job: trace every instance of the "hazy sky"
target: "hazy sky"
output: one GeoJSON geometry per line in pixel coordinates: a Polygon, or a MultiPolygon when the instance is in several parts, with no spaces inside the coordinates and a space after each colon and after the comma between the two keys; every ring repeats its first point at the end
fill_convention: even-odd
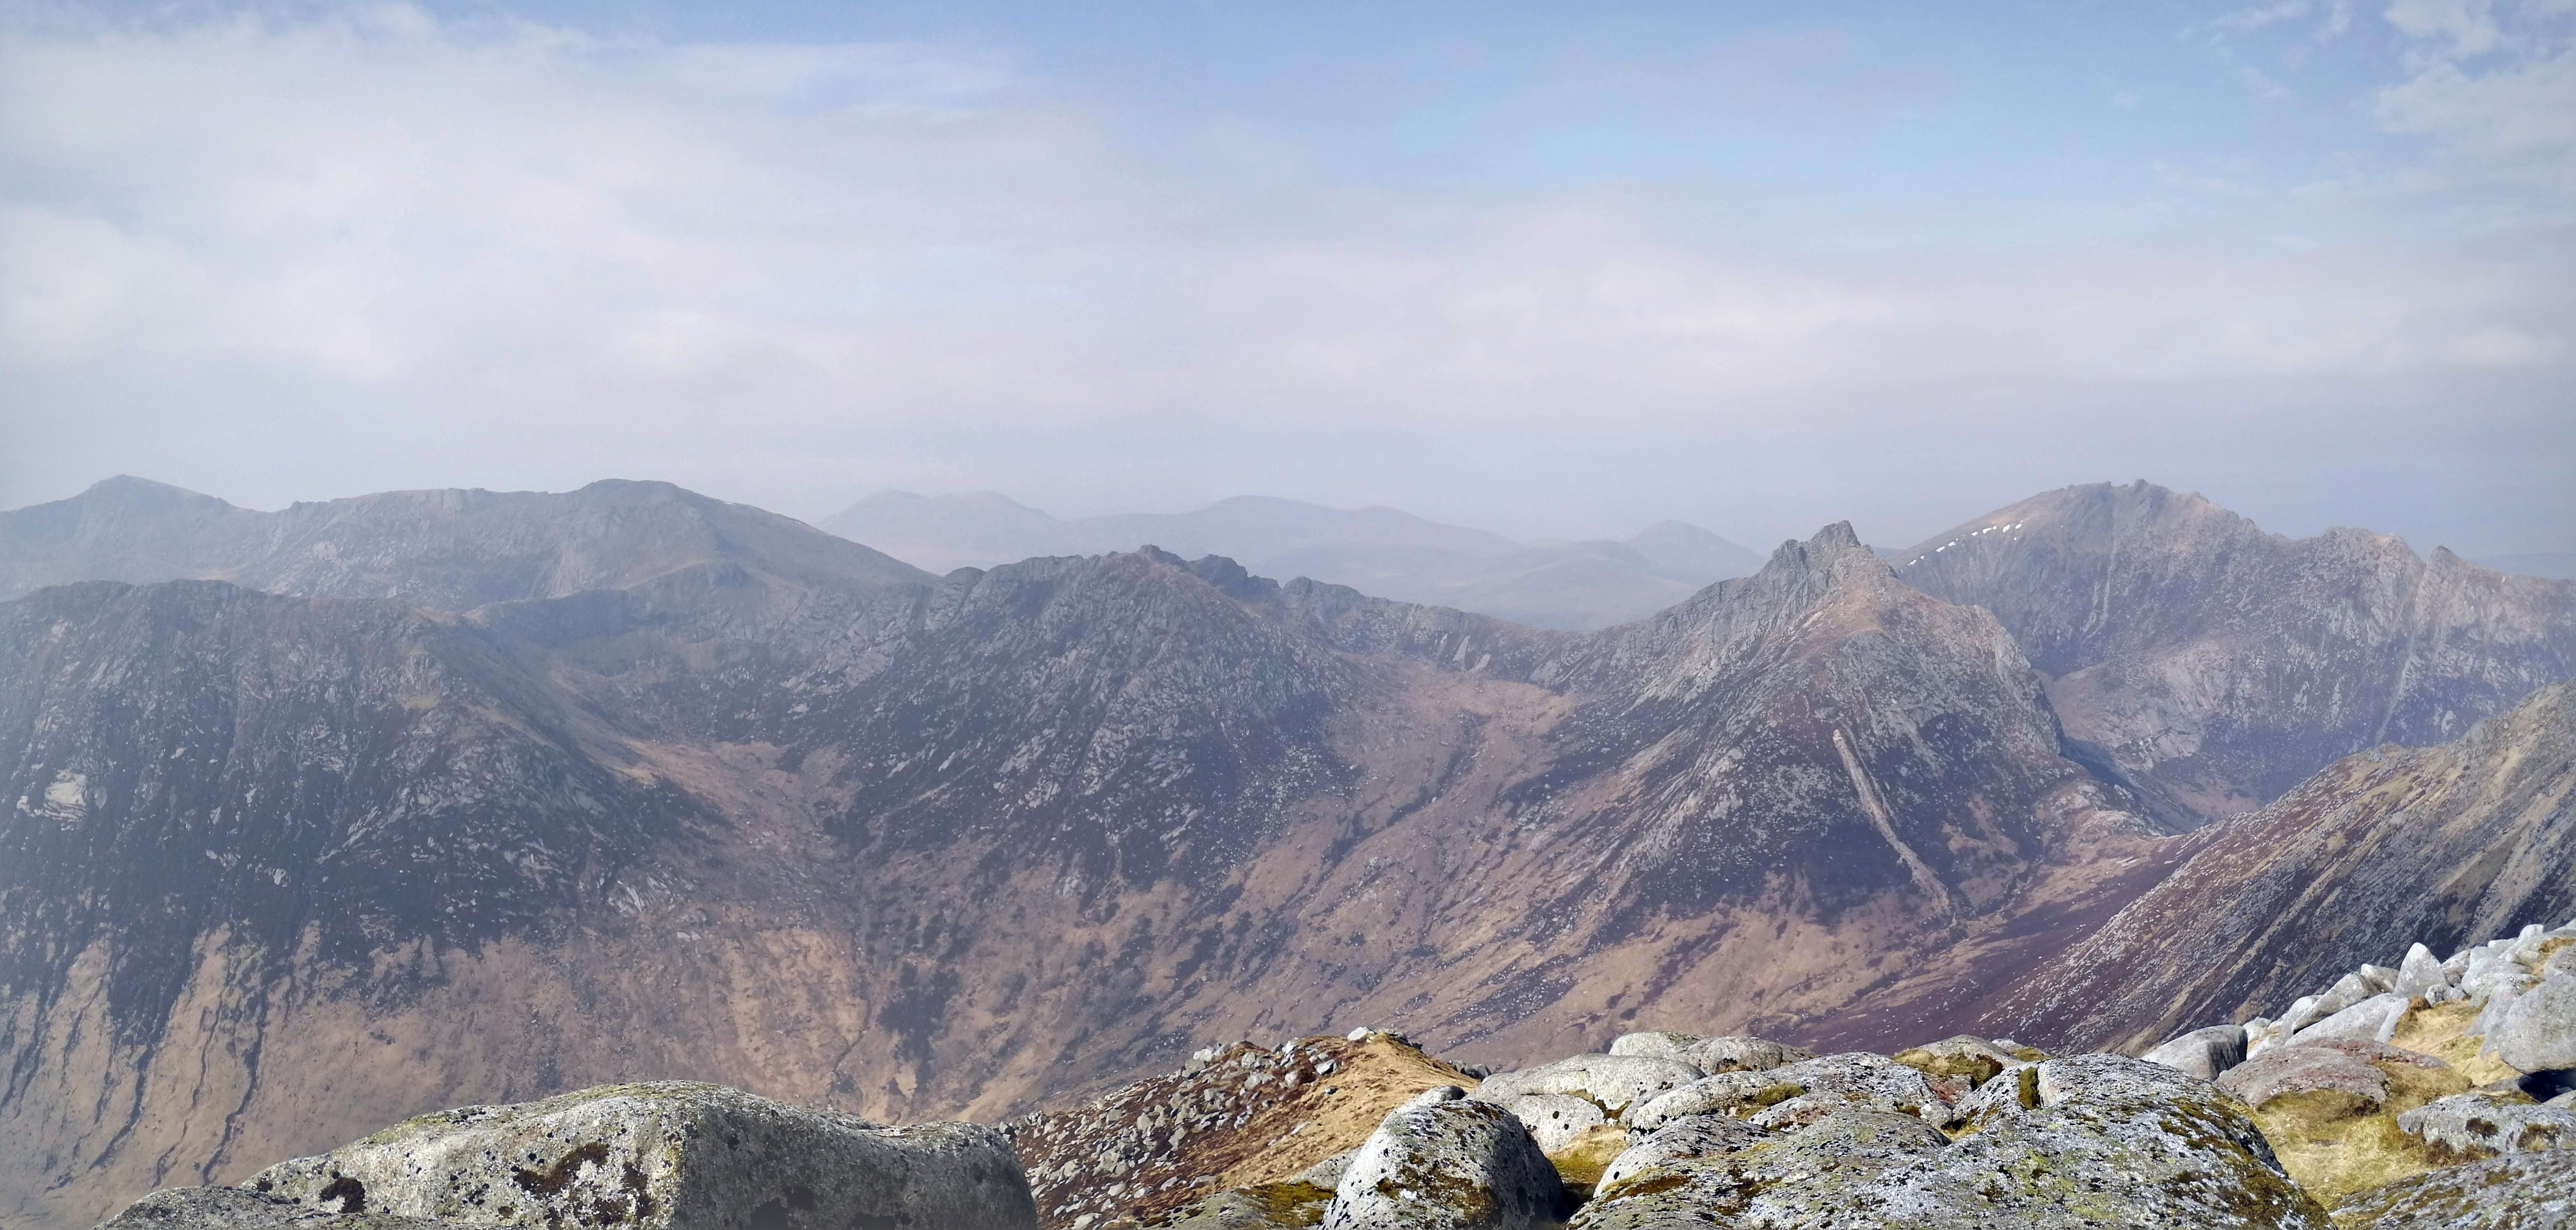
{"type": "Polygon", "coordinates": [[[614,3],[96,6],[0,1],[0,508],[59,497],[125,471],[263,506],[399,486],[570,487],[600,476],[653,477],[815,518],[873,489],[998,490],[1062,514],[1182,508],[1239,492],[1382,504],[1528,536],[1615,533],[1678,516],[1757,545],[1842,517],[1895,544],[2048,486],[2137,476],[2198,490],[2286,532],[2356,523],[2475,553],[2576,548],[2576,0],[1698,5],[614,3]]]}

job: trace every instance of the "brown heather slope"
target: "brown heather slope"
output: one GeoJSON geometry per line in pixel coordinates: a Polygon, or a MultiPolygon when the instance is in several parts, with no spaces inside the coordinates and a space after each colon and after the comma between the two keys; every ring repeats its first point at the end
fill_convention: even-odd
{"type": "Polygon", "coordinates": [[[2268,808],[2192,834],[2181,843],[2190,854],[2170,876],[2123,909],[2097,933],[2059,955],[1982,1010],[1988,1027],[2046,1045],[2135,1049],[2200,1025],[2279,1015],[2291,1002],[2365,962],[2394,966],[2413,941],[2444,954],[2533,923],[2551,927],[2576,913],[2576,683],[2541,690],[2512,713],[2481,722],[2456,743],[2421,749],[2385,747],[2340,760],[2268,808]]]}
{"type": "MultiPolygon", "coordinates": [[[[1207,1040],[1390,1026],[1493,1063],[1568,1052],[1634,1026],[1755,1027],[1802,1039],[1937,1037],[1958,1005],[1939,989],[2019,967],[2133,890],[2158,844],[2120,791],[2065,757],[2038,678],[1993,618],[1907,589],[1841,525],[1649,622],[1576,637],[1150,553],[1030,562],[928,582],[764,519],[758,533],[701,533],[734,514],[669,489],[606,485],[473,531],[554,563],[507,586],[539,595],[450,613],[188,583],[51,590],[0,607],[0,1056],[0,1221],[78,1226],[154,1184],[228,1178],[432,1107],[525,1098],[614,1079],[699,1078],[893,1119],[1002,1115],[1171,1065],[1207,1040]],[[614,580],[561,593],[543,575],[614,580]]],[[[477,593],[481,584],[383,519],[334,515],[292,555],[367,566],[273,575],[402,594],[415,559],[425,594],[477,593]]]]}
{"type": "Polygon", "coordinates": [[[1993,611],[2049,682],[2049,694],[2071,735],[2099,746],[2142,786],[2168,800],[2159,813],[2185,825],[2262,806],[2344,755],[2386,743],[2426,746],[2460,738],[2473,722],[2506,712],[2537,688],[2576,676],[2576,583],[2509,575],[2465,562],[2443,548],[2420,558],[2402,540],[2346,528],[2298,541],[2272,534],[2203,498],[2142,483],[2071,487],[2033,497],[1936,535],[1895,557],[1901,576],[1928,594],[1993,611]]]}

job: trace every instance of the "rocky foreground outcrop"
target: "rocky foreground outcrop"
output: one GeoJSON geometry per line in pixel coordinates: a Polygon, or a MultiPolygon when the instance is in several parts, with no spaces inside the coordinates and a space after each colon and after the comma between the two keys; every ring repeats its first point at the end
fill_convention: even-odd
{"type": "Polygon", "coordinates": [[[2562,1064],[2576,1021],[2576,924],[2523,931],[2440,959],[2418,944],[2394,966],[2366,965],[2271,1017],[2196,1028],[2140,1056],[2048,1054],[2012,1040],[1956,1036],[1895,1052],[1816,1054],[1760,1038],[1636,1032],[1597,1052],[1498,1074],[1443,1063],[1387,1032],[1202,1049],[1185,1070],[995,1129],[951,1122],[897,1129],[702,1084],[616,1085],[518,1106],[473,1107],[420,1117],[321,1155],[271,1165],[242,1187],[163,1190],[133,1204],[103,1230],[420,1230],[463,1225],[630,1230],[1290,1230],[1664,1230],[1681,1227],[2011,1230],[2115,1226],[2201,1230],[2491,1230],[2565,1226],[2576,1205],[2576,1065],[2562,1064]]]}
{"type": "MultiPolygon", "coordinates": [[[[2576,1036],[2576,922],[2553,930],[2536,926],[2440,959],[2418,944],[2392,966],[2366,965],[2266,1017],[2190,1029],[2134,1058],[2110,1054],[2052,1056],[2013,1040],[1957,1036],[1895,1052],[1816,1055],[1761,1038],[1626,1034],[1608,1048],[1418,1096],[1363,1133],[1351,1124],[1286,1123],[1277,1147],[1296,1152],[1261,1179],[1191,1198],[1193,1159],[1179,1140],[1160,1160],[1172,1182],[1123,1210],[1071,1190],[1041,1208],[1048,1225],[1073,1229],[1265,1230],[1316,1225],[1490,1230],[1549,1224],[1532,1187],[1499,1161],[1534,1151],[1553,1163],[1566,1224],[1584,1230],[1684,1227],[2299,1227],[2383,1230],[2565,1226],[2576,1203],[2576,1070],[2557,1049],[2576,1036]]],[[[1078,1152],[1084,1117],[1039,1115],[1014,1130],[1078,1152]]],[[[1159,1114],[1133,1087],[1102,1102],[1144,1122],[1159,1114]]]]}
{"type": "Polygon", "coordinates": [[[637,1230],[1008,1230],[1037,1224],[1027,1182],[1005,1136],[993,1128],[959,1122],[891,1128],[835,1112],[793,1107],[717,1086],[661,1083],[604,1087],[521,1105],[469,1107],[421,1116],[319,1156],[280,1162],[238,1188],[175,1189],[152,1194],[107,1223],[116,1230],[260,1230],[270,1227],[412,1230],[435,1225],[627,1227],[637,1230]]]}

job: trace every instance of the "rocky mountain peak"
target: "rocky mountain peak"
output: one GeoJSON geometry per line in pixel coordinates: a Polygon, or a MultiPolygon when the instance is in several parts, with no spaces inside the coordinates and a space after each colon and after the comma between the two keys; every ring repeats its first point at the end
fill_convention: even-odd
{"type": "Polygon", "coordinates": [[[2397,537],[2344,527],[2293,541],[2199,498],[2139,483],[2065,488],[1974,519],[1899,554],[1898,575],[1929,595],[1992,611],[2048,681],[2052,701],[2074,736],[2106,748],[2126,775],[2164,791],[2180,813],[2222,817],[2258,807],[2338,757],[2384,741],[2429,745],[2459,737],[2473,721],[2505,711],[2535,688],[2576,674],[2576,584],[2502,575],[2440,551],[2429,563],[2397,537]]]}

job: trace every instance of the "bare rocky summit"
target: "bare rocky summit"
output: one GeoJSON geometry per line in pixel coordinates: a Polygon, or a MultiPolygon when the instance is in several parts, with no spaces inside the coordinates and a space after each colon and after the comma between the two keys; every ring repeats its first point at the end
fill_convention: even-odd
{"type": "Polygon", "coordinates": [[[2202,499],[2142,483],[2068,487],[1995,511],[1896,553],[1899,575],[1928,594],[1993,611],[2042,673],[2069,734],[2104,748],[2123,770],[2172,798],[2179,814],[2226,816],[2266,804],[2341,756],[2386,743],[2422,746],[2458,740],[2475,721],[2506,712],[2537,688],[2576,677],[2576,582],[2506,574],[2470,563],[2441,548],[2422,558],[2400,539],[2347,528],[2293,541],[2202,499]]]}

